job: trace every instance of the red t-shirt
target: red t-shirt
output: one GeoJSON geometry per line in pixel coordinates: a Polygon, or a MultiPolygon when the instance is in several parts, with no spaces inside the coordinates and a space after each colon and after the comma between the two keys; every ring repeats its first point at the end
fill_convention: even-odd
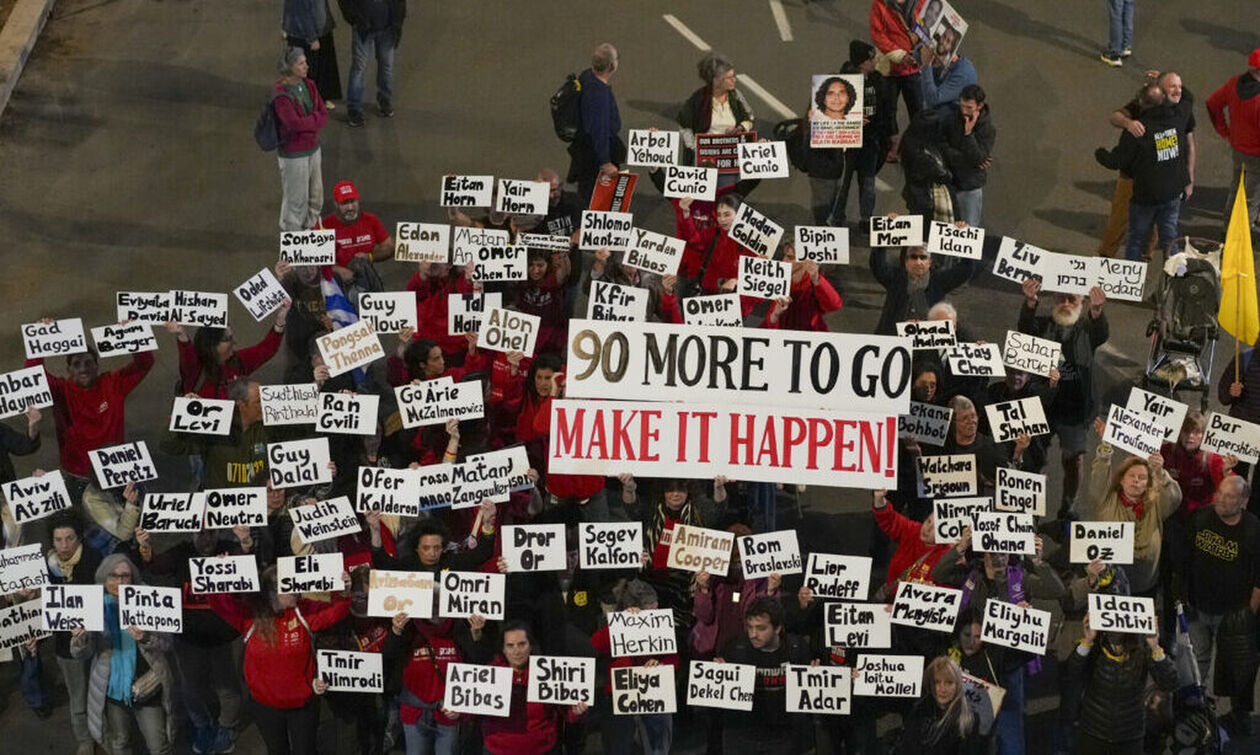
{"type": "Polygon", "coordinates": [[[335,230],[336,256],[336,264],[344,268],[355,255],[370,252],[380,243],[389,238],[389,234],[384,225],[376,215],[361,211],[357,221],[349,225],[343,224],[335,212],[322,219],[321,224],[324,229],[335,230]]]}

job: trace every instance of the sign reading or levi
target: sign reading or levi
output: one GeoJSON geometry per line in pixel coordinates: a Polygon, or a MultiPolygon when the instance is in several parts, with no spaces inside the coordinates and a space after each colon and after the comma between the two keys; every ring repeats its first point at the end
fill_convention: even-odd
{"type": "Polygon", "coordinates": [[[439,206],[444,207],[491,207],[494,177],[486,175],[447,175],[442,178],[440,193],[439,206]]]}
{"type": "Polygon", "coordinates": [[[870,247],[923,246],[924,239],[923,217],[918,215],[906,215],[904,216],[873,216],[870,220],[870,247]]]}
{"type": "Polygon", "coordinates": [[[259,322],[278,309],[291,298],[269,268],[264,268],[234,288],[234,294],[255,320],[259,322]]]}
{"type": "Polygon", "coordinates": [[[98,483],[102,489],[108,489],[122,487],[129,483],[139,483],[157,479],[158,473],[144,441],[135,441],[129,443],[91,450],[89,455],[98,483]]]}
{"type": "Polygon", "coordinates": [[[177,290],[173,290],[171,294],[172,298],[171,321],[184,325],[202,327],[227,327],[228,294],[177,290]]]}
{"type": "Polygon", "coordinates": [[[630,244],[633,231],[633,214],[627,213],[583,210],[579,234],[579,249],[583,251],[594,251],[605,247],[611,251],[624,251],[630,244]]]}
{"type": "Polygon", "coordinates": [[[666,198],[689,199],[710,202],[715,200],[718,174],[718,170],[710,167],[666,166],[663,194],[666,198]]]}
{"type": "Polygon", "coordinates": [[[358,299],[360,317],[368,322],[376,333],[398,333],[408,328],[414,331],[418,328],[416,298],[411,292],[391,292],[375,293],[363,292],[358,299]]]}
{"type": "Polygon", "coordinates": [[[29,323],[20,326],[27,359],[40,359],[50,356],[63,356],[87,351],[86,337],[81,318],[72,318],[55,321],[29,323]]]}
{"type": "Polygon", "coordinates": [[[267,448],[268,470],[272,487],[276,489],[281,489],[332,482],[328,438],[321,438],[275,443],[268,443],[267,448]]]}
{"type": "Polygon", "coordinates": [[[615,401],[560,400],[553,402],[549,459],[552,473],[602,475],[627,473],[651,477],[711,478],[718,475],[749,481],[879,489],[897,476],[897,417],[798,409],[768,409],[710,404],[679,404],[615,401]]]}
{"type": "Polygon", "coordinates": [[[211,399],[199,397],[187,397],[179,396],[174,399],[169,427],[170,431],[177,432],[225,436],[230,433],[235,402],[231,400],[211,399]]]}
{"type": "Polygon", "coordinates": [[[764,258],[772,258],[784,233],[784,228],[753,208],[749,203],[743,202],[737,211],[735,220],[728,231],[728,236],[758,256],[764,258]]]}
{"type": "Polygon", "coordinates": [[[772,300],[790,297],[791,285],[792,264],[790,263],[753,256],[741,256],[737,280],[737,293],[741,295],[772,300]]]}
{"type": "Polygon", "coordinates": [[[546,215],[549,201],[550,186],[549,182],[542,182],[506,179],[499,179],[499,186],[494,209],[498,212],[513,214],[534,215],[546,215]]]}
{"type": "Polygon", "coordinates": [[[509,353],[514,352],[521,352],[527,357],[533,356],[538,333],[541,323],[541,317],[501,308],[493,308],[488,311],[483,319],[478,342],[478,346],[491,350],[509,353]]]}
{"type": "Polygon", "coordinates": [[[52,406],[53,400],[44,367],[40,364],[34,366],[0,374],[0,419],[21,414],[31,407],[40,408],[52,406]]]}
{"type": "Polygon", "coordinates": [[[336,260],[335,230],[316,229],[301,231],[285,231],[280,233],[280,259],[287,262],[292,266],[334,265],[336,260]]]}
{"type": "Polygon", "coordinates": [[[330,371],[330,377],[335,377],[368,364],[386,355],[374,330],[368,322],[362,320],[317,338],[317,344],[320,354],[330,371]]]}

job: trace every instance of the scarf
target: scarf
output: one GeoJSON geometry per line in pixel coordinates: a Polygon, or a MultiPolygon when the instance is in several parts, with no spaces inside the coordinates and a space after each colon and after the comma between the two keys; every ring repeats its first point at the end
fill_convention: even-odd
{"type": "MultiPolygon", "coordinates": [[[[668,517],[666,505],[663,500],[658,505],[647,532],[648,540],[651,546],[650,550],[654,552],[659,542],[661,534],[665,528],[665,522],[668,517]]],[[[692,504],[690,498],[679,511],[676,518],[681,523],[690,526],[703,526],[697,515],[693,516],[692,504]]]]}
{"type": "Polygon", "coordinates": [[[1126,496],[1122,491],[1118,491],[1117,495],[1117,499],[1120,505],[1132,512],[1136,521],[1140,522],[1143,518],[1144,512],[1144,505],[1141,499],[1134,500],[1126,496]]]}
{"type": "Polygon", "coordinates": [[[104,624],[112,651],[110,658],[110,671],[107,692],[108,698],[130,706],[132,702],[132,687],[135,677],[137,657],[137,645],[130,633],[119,626],[119,605],[116,597],[106,593],[104,601],[104,624]]]}
{"type": "Polygon", "coordinates": [[[59,568],[63,578],[66,583],[72,582],[73,578],[73,571],[76,565],[80,562],[83,552],[82,542],[73,554],[69,559],[63,560],[57,554],[55,550],[50,551],[50,556],[56,563],[59,568]]]}

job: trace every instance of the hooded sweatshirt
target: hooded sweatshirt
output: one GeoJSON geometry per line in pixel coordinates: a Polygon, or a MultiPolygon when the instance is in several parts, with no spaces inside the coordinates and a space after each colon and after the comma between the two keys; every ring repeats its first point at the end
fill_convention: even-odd
{"type": "Polygon", "coordinates": [[[1260,95],[1260,82],[1248,71],[1233,77],[1207,98],[1206,105],[1212,122],[1218,133],[1227,138],[1234,149],[1247,155],[1260,155],[1260,95]]]}

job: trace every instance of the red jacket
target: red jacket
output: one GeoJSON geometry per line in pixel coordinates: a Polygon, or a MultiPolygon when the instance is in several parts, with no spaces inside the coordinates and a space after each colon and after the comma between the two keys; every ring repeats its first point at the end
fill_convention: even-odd
{"type": "Polygon", "coordinates": [[[886,0],[873,0],[870,15],[870,29],[871,41],[880,52],[885,54],[897,49],[906,51],[907,55],[901,64],[891,65],[890,76],[908,76],[917,72],[921,69],[911,54],[919,40],[912,33],[901,15],[887,5],[886,0]]]}
{"type": "MultiPolygon", "coordinates": [[[[62,470],[75,476],[92,478],[92,470],[88,452],[100,448],[124,443],[126,396],[143,380],[156,362],[151,351],[134,354],[130,363],[120,369],[103,373],[89,388],[82,388],[72,380],[46,373],[54,404],[54,417],[62,470]]],[[[43,364],[44,359],[27,359],[25,367],[43,364]]]]}
{"type": "MultiPolygon", "coordinates": [[[[527,669],[513,670],[513,681],[509,717],[480,716],[484,747],[487,752],[497,755],[545,755],[552,752],[559,740],[561,720],[575,721],[579,718],[573,715],[570,706],[527,702],[528,679],[529,673],[527,669]]],[[[496,657],[492,665],[502,667],[508,664],[500,657],[496,657]]]]}
{"type": "MultiPolygon", "coordinates": [[[[609,665],[609,669],[644,665],[647,661],[655,659],[662,665],[669,665],[677,667],[679,663],[679,658],[677,654],[667,654],[669,655],[624,657],[612,658],[609,665]]],[[[592,636],[591,640],[593,648],[600,656],[611,656],[611,646],[608,626],[601,626],[592,636]]],[[[604,687],[605,692],[611,692],[611,673],[604,687]]]]}
{"type": "Polygon", "coordinates": [[[279,149],[280,156],[312,152],[320,146],[318,132],[327,124],[328,114],[325,104],[314,82],[308,78],[303,81],[310,94],[313,106],[309,113],[304,113],[292,96],[288,94],[282,79],[277,81],[273,87],[275,113],[280,122],[283,142],[279,149]]]}
{"type": "MultiPolygon", "coordinates": [[[[1250,77],[1250,72],[1234,76],[1207,98],[1206,105],[1212,122],[1217,132],[1228,139],[1234,149],[1245,154],[1260,156],[1260,96],[1253,95],[1243,99],[1239,93],[1239,82],[1241,77],[1250,77]]],[[[1243,80],[1243,87],[1254,92],[1260,90],[1260,82],[1243,80]]]]}
{"type": "Polygon", "coordinates": [[[1164,459],[1164,467],[1171,477],[1178,482],[1182,492],[1182,500],[1176,514],[1183,517],[1187,517],[1199,508],[1211,505],[1216,488],[1226,474],[1223,456],[1201,450],[1193,453],[1186,451],[1177,443],[1167,443],[1162,446],[1160,452],[1164,459]]]}
{"type": "MultiPolygon", "coordinates": [[[[581,500],[588,499],[603,489],[605,484],[605,477],[596,475],[580,475],[546,474],[546,486],[548,491],[559,498],[575,498],[581,500]]],[[[551,400],[549,396],[539,404],[535,414],[535,431],[540,438],[549,439],[551,418],[551,400]]]]}
{"type": "Polygon", "coordinates": [[[799,281],[793,281],[791,287],[791,302],[787,309],[781,314],[778,322],[771,322],[768,317],[762,324],[763,328],[828,332],[829,330],[824,318],[825,313],[840,309],[843,303],[842,299],[825,277],[820,274],[818,285],[814,284],[808,275],[803,275],[799,281]]]}
{"type": "Polygon", "coordinates": [[[887,583],[893,585],[908,568],[914,567],[907,577],[908,581],[935,584],[930,575],[934,565],[951,546],[947,545],[927,545],[922,542],[920,534],[922,524],[894,511],[891,506],[886,505],[882,508],[872,508],[878,527],[896,544],[896,549],[891,558],[888,569],[887,583]]]}
{"type": "MultiPolygon", "coordinates": [[[[403,683],[407,691],[422,703],[437,706],[433,716],[438,724],[452,725],[456,722],[441,713],[441,704],[444,698],[445,680],[449,664],[463,662],[462,654],[450,634],[450,619],[435,624],[416,621],[412,645],[403,670],[403,683]]],[[[403,703],[399,705],[401,722],[407,725],[415,724],[424,715],[421,708],[403,703]]]]}
{"type": "MultiPolygon", "coordinates": [[[[340,622],[349,614],[350,601],[342,597],[327,604],[299,599],[297,608],[287,610],[277,618],[275,645],[265,642],[255,631],[245,643],[244,675],[250,695],[259,703],[277,709],[295,709],[304,706],[313,693],[311,685],[316,669],[312,634],[340,622]],[[299,612],[306,625],[299,618],[299,612]]],[[[236,595],[214,594],[208,597],[213,610],[226,622],[243,635],[249,634],[255,622],[252,612],[236,595]]]]}
{"type": "Polygon", "coordinates": [[[219,383],[212,383],[205,379],[203,366],[191,341],[177,341],[179,354],[179,367],[182,386],[181,394],[193,392],[205,398],[227,399],[227,385],[238,377],[250,375],[276,354],[282,344],[283,336],[272,327],[262,340],[253,346],[237,350],[234,356],[221,366],[222,377],[219,383]]]}
{"type": "Polygon", "coordinates": [[[467,349],[467,340],[462,333],[453,335],[449,333],[449,315],[448,296],[454,293],[468,294],[473,293],[472,283],[464,275],[452,282],[448,277],[437,279],[428,277],[416,272],[408,281],[405,287],[416,295],[417,307],[418,336],[437,342],[447,356],[455,354],[467,349]]]}

